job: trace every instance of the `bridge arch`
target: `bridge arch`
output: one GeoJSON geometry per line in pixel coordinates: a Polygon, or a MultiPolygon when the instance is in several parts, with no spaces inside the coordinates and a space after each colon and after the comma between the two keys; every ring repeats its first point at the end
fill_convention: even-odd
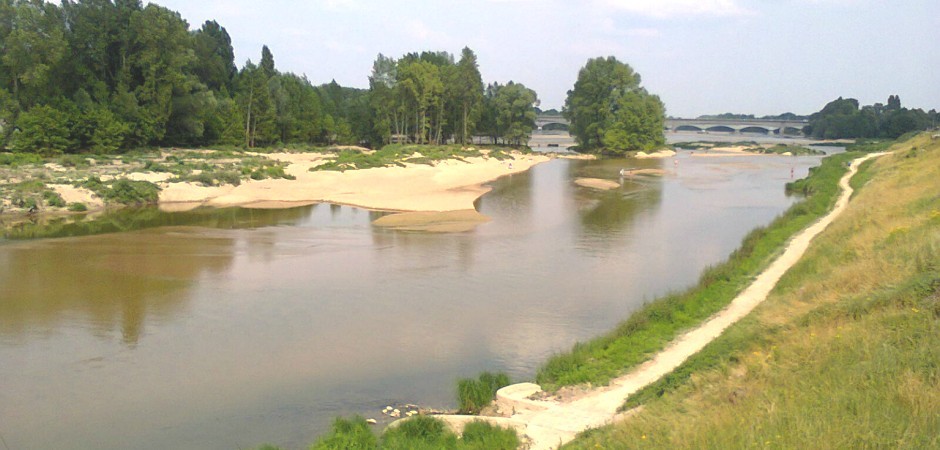
{"type": "Polygon", "coordinates": [[[706,128],[706,131],[710,132],[729,133],[733,133],[736,131],[734,128],[722,125],[715,125],[717,126],[712,126],[708,128],[706,128]]]}
{"type": "Polygon", "coordinates": [[[539,128],[544,131],[570,131],[569,124],[565,123],[557,122],[547,122],[540,124],[539,128]]]}
{"type": "Polygon", "coordinates": [[[680,125],[676,127],[675,126],[675,131],[691,131],[698,132],[705,131],[701,128],[693,125],[680,125]]]}
{"type": "Polygon", "coordinates": [[[742,133],[753,133],[766,134],[764,135],[770,134],[775,130],[760,126],[749,126],[740,129],[739,131],[742,133]]]}

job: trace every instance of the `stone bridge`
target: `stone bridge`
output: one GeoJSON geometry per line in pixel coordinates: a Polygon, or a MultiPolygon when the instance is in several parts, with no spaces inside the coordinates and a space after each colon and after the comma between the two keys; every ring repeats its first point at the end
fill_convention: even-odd
{"type": "MultiPolygon", "coordinates": [[[[807,125],[807,121],[801,120],[742,119],[692,119],[670,118],[665,121],[665,130],[670,131],[687,131],[725,133],[733,134],[743,133],[801,135],[803,128],[807,125]]],[[[562,115],[556,115],[540,114],[536,120],[536,130],[542,130],[546,127],[568,129],[569,123],[562,115]]]]}
{"type": "Polygon", "coordinates": [[[665,129],[671,131],[685,131],[731,133],[749,133],[772,134],[801,135],[808,122],[803,120],[743,119],[692,119],[668,118],[665,124],[665,129]]]}

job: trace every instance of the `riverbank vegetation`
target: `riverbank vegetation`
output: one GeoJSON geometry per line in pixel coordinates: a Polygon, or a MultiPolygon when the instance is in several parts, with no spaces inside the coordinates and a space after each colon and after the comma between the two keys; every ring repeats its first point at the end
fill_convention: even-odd
{"type": "MultiPolygon", "coordinates": [[[[726,147],[742,147],[742,150],[746,152],[768,154],[786,154],[794,156],[817,155],[824,155],[825,152],[798,145],[774,144],[760,144],[754,141],[718,142],[691,141],[672,144],[672,147],[676,149],[685,149],[709,151],[708,150],[726,147]]],[[[847,144],[839,144],[839,146],[844,146],[847,144]]]]}
{"type": "Polygon", "coordinates": [[[343,148],[338,150],[329,162],[310,168],[310,171],[330,170],[339,171],[396,166],[403,167],[407,164],[433,164],[437,162],[451,159],[461,161],[474,157],[485,157],[502,160],[511,158],[510,153],[517,150],[512,148],[499,146],[467,147],[457,144],[439,145],[389,144],[379,150],[373,151],[362,148],[343,148]]]}
{"type": "Polygon", "coordinates": [[[630,66],[612,57],[590,59],[579,72],[577,80],[572,90],[568,92],[563,113],[570,123],[570,131],[578,143],[578,151],[621,156],[630,151],[645,151],[655,149],[665,144],[664,130],[665,116],[665,107],[658,96],[650,94],[640,86],[641,78],[630,66]]]}
{"type": "Polygon", "coordinates": [[[477,379],[468,378],[459,380],[458,383],[457,392],[459,411],[464,414],[478,414],[495,399],[496,393],[500,388],[510,385],[509,377],[504,373],[499,373],[495,374],[488,372],[484,372],[479,375],[477,379]]]}
{"type": "Polygon", "coordinates": [[[806,198],[795,204],[766,227],[757,228],[746,236],[740,248],[734,251],[726,261],[706,269],[701,276],[697,285],[684,292],[672,294],[649,303],[634,313],[610,333],[587,342],[576,344],[571,351],[552,356],[538,371],[536,380],[544,389],[555,390],[561,387],[582,384],[603,385],[649,358],[683,332],[725,307],[778,254],[791,236],[825,214],[832,207],[839,193],[838,181],[845,171],[847,163],[859,153],[844,153],[826,158],[820,166],[812,170],[808,178],[797,182],[786,189],[805,193],[806,198]]]}
{"type": "Polygon", "coordinates": [[[846,212],[816,239],[805,256],[782,279],[763,305],[669,375],[632,396],[625,407],[644,405],[644,409],[627,421],[586,433],[566,448],[615,448],[619,447],[668,448],[938,448],[940,442],[940,324],[940,197],[940,141],[921,135],[890,147],[894,154],[862,166],[852,183],[858,190],[846,212]]]}
{"type": "MultiPolygon", "coordinates": [[[[338,418],[334,423],[331,432],[311,446],[311,450],[334,450],[347,449],[370,450],[376,449],[389,450],[516,450],[520,445],[520,440],[514,431],[489,424],[483,421],[469,422],[460,436],[448,430],[444,422],[429,416],[416,416],[388,429],[380,438],[375,436],[365,419],[358,417],[347,419],[338,418]]],[[[264,446],[258,450],[278,450],[272,446],[264,446]]]]}
{"type": "Polygon", "coordinates": [[[896,95],[890,95],[886,104],[877,103],[860,107],[857,99],[840,97],[825,105],[823,109],[809,117],[809,123],[804,130],[805,135],[820,139],[861,138],[877,138],[889,140],[897,139],[907,133],[922,131],[938,125],[940,116],[936,110],[926,112],[921,109],[910,109],[902,107],[900,97],[896,95]]]}
{"type": "Polygon", "coordinates": [[[194,31],[178,12],[138,0],[116,2],[0,0],[0,41],[4,50],[0,63],[0,150],[49,155],[68,153],[106,154],[156,146],[204,147],[225,145],[246,148],[280,147],[293,144],[325,146],[339,144],[354,144],[377,148],[388,143],[466,143],[477,134],[511,145],[524,145],[534,125],[536,93],[517,82],[483,84],[473,50],[464,48],[458,61],[448,52],[409,53],[396,60],[378,55],[368,89],[345,88],[334,81],[316,85],[305,77],[277,71],[273,51],[262,45],[260,58],[236,67],[231,37],[223,26],[211,19],[194,31]]]}

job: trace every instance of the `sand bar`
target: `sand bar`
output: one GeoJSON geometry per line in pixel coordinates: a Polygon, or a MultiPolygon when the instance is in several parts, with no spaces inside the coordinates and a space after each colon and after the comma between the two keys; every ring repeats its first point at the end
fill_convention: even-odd
{"type": "Polygon", "coordinates": [[[161,208],[174,210],[189,209],[201,206],[224,207],[238,206],[266,208],[323,202],[350,205],[377,210],[402,211],[453,211],[473,209],[475,200],[491,189],[482,184],[504,176],[523,172],[540,163],[548,161],[550,157],[544,155],[515,153],[509,161],[485,157],[440,161],[434,165],[408,164],[404,167],[390,167],[345,171],[309,171],[310,167],[324,163],[319,155],[283,153],[267,156],[290,164],[285,170],[297,180],[275,179],[244,182],[238,186],[205,187],[192,183],[172,183],[164,185],[160,197],[161,208]]]}
{"type": "Polygon", "coordinates": [[[579,178],[574,181],[579,186],[599,190],[609,190],[614,189],[620,187],[619,183],[609,180],[594,178],[579,178]]]}
{"type": "Polygon", "coordinates": [[[636,153],[635,158],[640,159],[661,159],[671,157],[676,155],[676,151],[666,149],[651,153],[647,153],[642,151],[636,153]]]}

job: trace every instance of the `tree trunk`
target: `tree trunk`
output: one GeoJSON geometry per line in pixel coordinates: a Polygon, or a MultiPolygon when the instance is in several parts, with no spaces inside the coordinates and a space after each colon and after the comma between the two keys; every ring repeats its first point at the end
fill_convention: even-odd
{"type": "Polygon", "coordinates": [[[463,105],[462,127],[461,144],[466,144],[467,134],[468,107],[465,101],[463,105]]]}

